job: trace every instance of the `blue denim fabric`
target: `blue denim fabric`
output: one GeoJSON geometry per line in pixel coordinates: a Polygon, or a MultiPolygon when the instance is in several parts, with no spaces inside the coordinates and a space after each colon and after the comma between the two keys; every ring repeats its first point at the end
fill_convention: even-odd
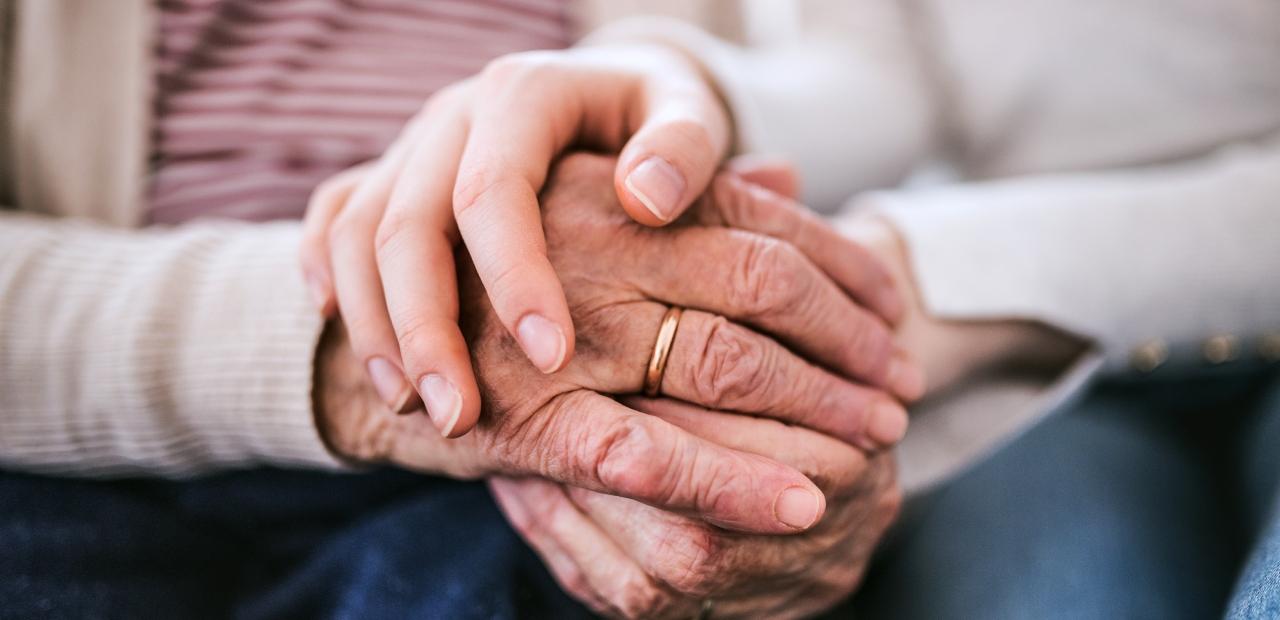
{"type": "Polygon", "coordinates": [[[149,480],[102,482],[51,479],[12,473],[0,474],[0,618],[561,618],[588,617],[587,612],[560,592],[540,563],[509,528],[482,484],[453,482],[392,471],[347,475],[262,470],[223,475],[185,483],[149,480]]]}
{"type": "MultiPolygon", "coordinates": [[[[831,615],[876,618],[1203,618],[1227,614],[1234,618],[1280,618],[1280,513],[1276,509],[1280,454],[1280,382],[1253,378],[1103,386],[1072,410],[1054,417],[943,488],[912,502],[876,562],[860,595],[831,615]]],[[[508,527],[483,486],[387,471],[356,475],[258,470],[183,482],[149,480],[79,481],[0,472],[0,618],[240,617],[245,618],[585,618],[588,612],[561,593],[538,560],[508,527]]]]}
{"type": "Polygon", "coordinates": [[[1254,534],[1258,542],[1251,551],[1235,587],[1228,609],[1227,617],[1235,619],[1280,619],[1280,492],[1280,422],[1280,386],[1268,391],[1260,400],[1256,415],[1247,420],[1235,448],[1238,463],[1246,531],[1254,534]]]}
{"type": "Polygon", "coordinates": [[[1207,618],[1223,616],[1235,582],[1229,617],[1280,618],[1280,523],[1272,509],[1280,468],[1280,384],[1272,377],[1256,376],[1100,386],[1079,405],[1050,419],[945,487],[910,503],[898,528],[878,558],[854,606],[862,618],[1038,618],[1207,618]],[[1254,555],[1241,573],[1240,565],[1251,544],[1254,555]]]}
{"type": "Polygon", "coordinates": [[[1241,578],[1231,599],[1226,617],[1234,619],[1262,619],[1273,620],[1280,617],[1280,520],[1273,517],[1272,524],[1261,536],[1242,572],[1241,578]]]}

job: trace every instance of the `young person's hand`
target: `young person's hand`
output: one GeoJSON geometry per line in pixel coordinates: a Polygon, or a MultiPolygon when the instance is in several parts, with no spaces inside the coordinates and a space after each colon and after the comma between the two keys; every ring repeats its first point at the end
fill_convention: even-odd
{"type": "MultiPolygon", "coordinates": [[[[350,333],[351,343],[384,401],[398,411],[413,408],[422,400],[441,434],[454,438],[473,428],[480,410],[479,393],[460,328],[454,250],[463,241],[498,317],[534,366],[547,374],[561,369],[574,357],[575,331],[563,290],[549,259],[537,197],[553,161],[569,146],[620,153],[611,177],[621,208],[642,225],[660,226],[676,219],[706,188],[731,144],[731,125],[726,109],[697,66],[680,54],[660,47],[589,47],[564,51],[515,54],[495,61],[483,73],[434,95],[385,155],[362,172],[336,177],[315,191],[306,219],[301,262],[318,304],[328,315],[338,310],[350,333]],[[441,403],[456,396],[461,410],[444,409],[441,403]]],[[[892,294],[857,300],[884,318],[893,319],[898,307],[892,294]]]]}

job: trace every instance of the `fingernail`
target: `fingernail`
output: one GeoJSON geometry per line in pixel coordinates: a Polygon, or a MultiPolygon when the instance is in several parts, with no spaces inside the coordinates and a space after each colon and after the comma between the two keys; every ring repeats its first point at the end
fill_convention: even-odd
{"type": "Polygon", "coordinates": [[[908,424],[908,417],[906,411],[895,403],[881,402],[873,407],[871,417],[868,422],[867,431],[868,436],[883,447],[887,447],[897,444],[904,437],[908,424]]]}
{"type": "Polygon", "coordinates": [[[564,335],[559,326],[538,314],[528,314],[517,324],[517,335],[522,347],[534,365],[545,373],[550,373],[558,370],[564,359],[566,347],[564,335]]]}
{"type": "Polygon", "coordinates": [[[461,409],[461,395],[454,385],[441,375],[432,373],[425,376],[420,383],[420,392],[424,401],[429,416],[444,437],[449,437],[459,418],[461,409]]]}
{"type": "Polygon", "coordinates": [[[399,369],[383,357],[373,357],[367,363],[367,369],[375,390],[383,401],[394,411],[398,411],[405,406],[412,390],[399,369]]]}
{"type": "Polygon", "coordinates": [[[905,354],[899,352],[894,354],[890,362],[887,378],[889,387],[897,394],[907,400],[915,400],[923,396],[925,389],[925,378],[918,365],[909,359],[905,354]]]}
{"type": "Polygon", "coordinates": [[[625,187],[652,213],[661,221],[667,222],[672,219],[686,187],[686,180],[671,164],[661,158],[655,156],[645,160],[633,169],[624,181],[625,187]]]}
{"type": "Polygon", "coordinates": [[[326,288],[322,283],[320,277],[312,273],[306,274],[306,281],[310,294],[317,309],[323,310],[327,302],[326,288]]]}
{"type": "Polygon", "coordinates": [[[778,521],[790,527],[802,530],[809,528],[818,520],[820,508],[820,500],[814,492],[803,487],[795,486],[786,489],[779,494],[775,501],[774,508],[775,516],[778,521]]]}

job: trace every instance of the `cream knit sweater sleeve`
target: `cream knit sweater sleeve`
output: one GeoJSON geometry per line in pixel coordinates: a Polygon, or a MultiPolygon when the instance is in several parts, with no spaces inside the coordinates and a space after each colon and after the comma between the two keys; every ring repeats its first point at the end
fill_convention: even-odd
{"type": "Polygon", "coordinates": [[[853,211],[876,207],[892,218],[904,238],[926,306],[938,317],[960,320],[1032,318],[1078,334],[1098,344],[1113,369],[1123,369],[1134,348],[1157,341],[1196,368],[1204,363],[1201,355],[1179,356],[1225,337],[1239,360],[1266,359],[1280,333],[1280,294],[1272,283],[1280,255],[1280,106],[1280,3],[1244,0],[1226,6],[1204,0],[991,0],[873,3],[780,0],[748,5],[747,22],[757,27],[745,46],[729,44],[688,25],[657,19],[633,19],[606,26],[587,43],[626,40],[660,42],[682,50],[701,64],[729,104],[741,148],[785,155],[797,164],[809,204],[827,210],[852,198],[853,211]],[[907,172],[937,159],[949,163],[964,179],[924,191],[899,187],[907,172]]]}
{"type": "Polygon", "coordinates": [[[308,301],[295,259],[299,233],[297,224],[198,224],[178,229],[153,231],[103,229],[87,223],[0,212],[0,423],[0,466],[39,472],[91,476],[150,474],[186,476],[218,469],[267,464],[329,468],[340,466],[323,445],[313,421],[311,398],[314,351],[323,322],[308,301]]]}
{"type": "MultiPolygon", "coordinates": [[[[1247,361],[1272,358],[1268,343],[1280,333],[1280,289],[1273,286],[1280,257],[1280,135],[1267,140],[1232,145],[1198,160],[1132,170],[1038,175],[917,190],[896,190],[863,194],[850,209],[851,216],[866,208],[888,215],[905,239],[924,304],[935,316],[960,320],[1029,318],[1070,331],[1098,343],[1111,371],[1129,370],[1130,353],[1146,342],[1162,341],[1175,351],[1198,351],[1205,340],[1220,335],[1238,341],[1232,357],[1247,361]]],[[[1176,356],[1169,365],[1197,369],[1204,365],[1200,355],[1176,356]]],[[[836,218],[837,227],[852,220],[836,218]]]]}

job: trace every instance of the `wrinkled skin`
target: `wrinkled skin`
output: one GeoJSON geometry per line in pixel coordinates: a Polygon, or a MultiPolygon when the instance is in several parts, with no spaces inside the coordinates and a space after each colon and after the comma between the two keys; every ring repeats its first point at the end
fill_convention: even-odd
{"type": "Polygon", "coordinates": [[[476,430],[459,439],[443,440],[424,415],[394,415],[373,393],[338,321],[331,322],[320,351],[316,397],[319,427],[334,451],[353,461],[387,463],[456,477],[531,476],[494,482],[494,490],[516,526],[529,537],[567,589],[603,612],[629,616],[683,614],[705,597],[717,599],[717,613],[796,613],[824,608],[851,591],[899,501],[888,457],[865,458],[894,444],[905,429],[905,413],[896,398],[916,395],[924,387],[901,370],[906,356],[894,345],[886,321],[857,304],[858,296],[893,294],[890,279],[868,254],[786,200],[729,176],[714,181],[712,191],[671,228],[653,230],[633,223],[616,204],[610,159],[585,155],[568,157],[555,171],[542,198],[548,255],[561,278],[578,331],[578,352],[565,369],[549,376],[530,365],[491,309],[468,259],[460,257],[461,314],[486,407],[476,430]],[[639,393],[659,322],[670,304],[686,307],[662,385],[664,395],[709,408],[700,409],[666,400],[618,402],[605,395],[639,393]],[[781,492],[796,489],[813,494],[813,518],[784,518],[778,508],[781,492]],[[574,513],[597,539],[578,554],[550,551],[573,531],[574,513]]]}
{"type": "Polygon", "coordinates": [[[792,536],[742,535],[625,499],[533,479],[493,479],[490,486],[513,526],[538,551],[564,589],[599,613],[619,617],[693,617],[706,599],[715,601],[714,618],[804,617],[827,609],[849,596],[861,580],[874,548],[897,514],[901,501],[892,454],[870,456],[820,434],[766,420],[713,412],[672,401],[635,401],[631,404],[699,434],[796,466],[819,483],[827,498],[827,514],[812,530],[792,536]]]}
{"type": "Polygon", "coordinates": [[[480,399],[466,344],[458,324],[458,294],[452,250],[463,239],[471,255],[486,257],[476,267],[495,311],[514,337],[531,315],[540,318],[522,338],[531,361],[548,373],[556,371],[574,355],[576,329],[557,272],[546,253],[539,198],[552,167],[566,149],[584,146],[618,154],[614,179],[621,206],[639,222],[657,226],[672,220],[703,192],[729,147],[732,135],[728,112],[696,62],[664,46],[631,43],[515,53],[493,59],[481,73],[435,92],[368,172],[362,173],[342,199],[308,210],[301,247],[303,269],[318,307],[327,314],[340,306],[357,356],[379,360],[369,372],[393,409],[419,394],[429,397],[422,378],[432,374],[455,386],[462,405],[456,409],[428,398],[426,405],[442,433],[455,438],[469,431],[479,417],[480,399]],[[665,178],[681,187],[661,216],[627,187],[634,170],[651,170],[656,161],[666,168],[665,178]]]}
{"type": "MultiPolygon", "coordinates": [[[[670,229],[649,229],[630,221],[617,207],[609,186],[610,159],[575,155],[559,166],[543,199],[549,254],[569,292],[570,305],[579,324],[580,352],[563,371],[544,376],[521,357],[488,306],[474,272],[462,266],[463,315],[487,409],[475,433],[451,442],[434,441],[421,416],[393,417],[360,394],[356,378],[320,382],[320,427],[334,449],[355,461],[388,462],[460,478],[494,474],[531,475],[627,497],[740,531],[791,533],[813,524],[807,517],[780,520],[777,501],[783,491],[794,487],[814,494],[819,517],[824,503],[812,482],[795,469],[759,455],[728,449],[600,395],[638,393],[659,321],[669,303],[716,312],[778,334],[779,340],[831,369],[809,363],[769,337],[708,311],[689,310],[681,321],[662,387],[666,395],[712,408],[764,415],[811,427],[859,446],[881,448],[897,440],[905,428],[905,412],[882,386],[892,383],[901,360],[884,321],[855,304],[844,290],[870,290],[862,279],[887,277],[854,261],[832,262],[823,257],[858,255],[861,250],[785,200],[728,178],[691,212],[689,224],[670,229]],[[797,240],[796,245],[757,233],[707,223],[774,229],[797,240]]],[[[359,364],[348,355],[322,353],[323,374],[346,374],[359,364]]],[[[333,325],[327,348],[342,345],[341,329],[333,325]]]]}

